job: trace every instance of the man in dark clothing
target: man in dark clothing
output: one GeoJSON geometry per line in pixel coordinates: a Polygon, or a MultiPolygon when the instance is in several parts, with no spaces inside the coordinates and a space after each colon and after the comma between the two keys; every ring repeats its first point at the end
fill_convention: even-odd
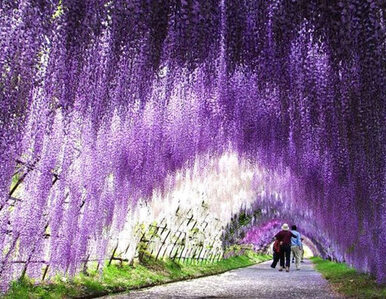
{"type": "Polygon", "coordinates": [[[290,263],[291,247],[291,237],[297,237],[289,231],[289,227],[286,223],[282,225],[282,230],[274,236],[280,243],[280,267],[279,271],[282,271],[285,264],[286,272],[289,272],[290,263]]]}

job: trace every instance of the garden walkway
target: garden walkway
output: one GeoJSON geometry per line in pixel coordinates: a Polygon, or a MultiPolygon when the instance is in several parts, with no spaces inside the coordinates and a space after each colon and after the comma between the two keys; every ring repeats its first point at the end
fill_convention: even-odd
{"type": "Polygon", "coordinates": [[[104,297],[111,299],[144,298],[271,298],[341,298],[330,290],[328,283],[318,272],[314,270],[311,262],[306,260],[299,272],[293,269],[288,273],[275,270],[270,268],[270,262],[266,262],[245,268],[233,270],[222,274],[195,279],[191,280],[172,283],[131,292],[128,294],[122,294],[104,297]]]}

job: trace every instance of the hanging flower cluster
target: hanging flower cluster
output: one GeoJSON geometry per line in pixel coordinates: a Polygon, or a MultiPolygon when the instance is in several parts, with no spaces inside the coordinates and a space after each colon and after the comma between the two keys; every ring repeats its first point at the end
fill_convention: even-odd
{"type": "Polygon", "coordinates": [[[333,255],[375,275],[379,281],[386,281],[386,265],[384,255],[386,249],[385,140],[385,23],[384,6],[378,0],[300,1],[173,0],[169,1],[45,0],[7,0],[0,3],[0,244],[0,281],[6,283],[25,274],[37,276],[42,267],[41,261],[48,261],[53,272],[76,273],[92,248],[104,256],[110,230],[122,230],[129,211],[140,198],[149,198],[156,189],[165,191],[174,187],[164,179],[180,170],[192,167],[196,158],[202,155],[217,157],[229,150],[275,174],[263,176],[271,187],[279,174],[288,175],[280,201],[274,196],[262,196],[264,204],[277,206],[276,212],[285,218],[289,211],[316,221],[308,235],[331,245],[333,255]]]}

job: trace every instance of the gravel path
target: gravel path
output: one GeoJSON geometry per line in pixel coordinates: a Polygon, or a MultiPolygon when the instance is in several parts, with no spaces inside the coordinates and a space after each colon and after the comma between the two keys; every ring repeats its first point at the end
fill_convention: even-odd
{"type": "Polygon", "coordinates": [[[293,268],[288,274],[284,271],[280,272],[276,269],[270,268],[270,261],[245,268],[233,270],[222,274],[168,284],[130,292],[129,294],[122,294],[104,297],[109,299],[146,298],[271,298],[341,298],[332,292],[329,287],[327,281],[322,278],[321,274],[314,270],[311,262],[305,259],[305,263],[301,264],[301,270],[297,271],[293,268]]]}

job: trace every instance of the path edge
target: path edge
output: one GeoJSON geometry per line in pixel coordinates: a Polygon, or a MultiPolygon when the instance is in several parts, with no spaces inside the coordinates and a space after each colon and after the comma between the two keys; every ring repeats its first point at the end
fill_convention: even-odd
{"type": "Polygon", "coordinates": [[[105,291],[97,292],[93,294],[84,296],[76,297],[70,297],[76,299],[85,299],[100,298],[104,296],[108,295],[127,294],[127,292],[140,290],[150,288],[156,286],[166,285],[172,283],[191,280],[222,274],[233,270],[245,268],[249,267],[269,261],[270,260],[261,260],[263,261],[256,262],[249,265],[245,265],[226,270],[213,273],[201,274],[196,276],[183,278],[172,279],[168,281],[152,283],[137,287],[132,287],[114,290],[109,292],[110,291],[105,291]]]}

